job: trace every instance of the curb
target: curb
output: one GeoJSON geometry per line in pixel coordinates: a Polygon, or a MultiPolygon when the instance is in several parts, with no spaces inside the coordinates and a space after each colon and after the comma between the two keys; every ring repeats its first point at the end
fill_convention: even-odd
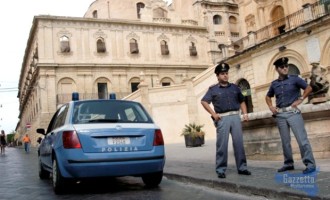
{"type": "Polygon", "coordinates": [[[325,200],[329,200],[329,198],[317,196],[310,196],[303,194],[295,192],[285,191],[277,191],[276,189],[260,188],[256,187],[252,185],[251,186],[234,183],[218,181],[204,179],[170,173],[164,172],[164,176],[170,180],[172,180],[184,183],[189,183],[193,184],[200,185],[217,190],[240,194],[250,196],[258,196],[266,198],[275,199],[298,200],[296,199],[325,200]]]}

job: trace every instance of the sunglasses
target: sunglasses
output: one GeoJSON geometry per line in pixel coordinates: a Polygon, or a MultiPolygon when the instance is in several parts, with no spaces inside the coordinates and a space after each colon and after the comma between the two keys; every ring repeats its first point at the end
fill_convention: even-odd
{"type": "Polygon", "coordinates": [[[288,68],[290,66],[286,65],[281,65],[283,66],[278,66],[278,68],[285,69],[283,68],[288,68]]]}

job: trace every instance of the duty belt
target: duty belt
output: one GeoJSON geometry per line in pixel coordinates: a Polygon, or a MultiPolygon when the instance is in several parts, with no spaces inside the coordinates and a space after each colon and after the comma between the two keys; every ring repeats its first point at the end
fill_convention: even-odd
{"type": "Polygon", "coordinates": [[[276,109],[278,113],[289,112],[296,112],[294,113],[301,111],[297,108],[294,108],[290,106],[288,107],[278,108],[276,109]]]}
{"type": "Polygon", "coordinates": [[[221,117],[226,116],[239,114],[239,111],[231,111],[223,113],[219,113],[217,114],[221,117]]]}

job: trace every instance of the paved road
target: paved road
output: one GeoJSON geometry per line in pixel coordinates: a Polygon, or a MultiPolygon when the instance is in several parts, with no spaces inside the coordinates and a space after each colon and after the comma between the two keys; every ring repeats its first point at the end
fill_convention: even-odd
{"type": "Polygon", "coordinates": [[[0,199],[23,199],[23,198],[27,199],[31,196],[36,196],[45,195],[51,192],[53,192],[51,187],[48,186],[52,183],[46,181],[42,181],[38,179],[38,174],[37,164],[33,164],[31,163],[37,161],[37,156],[36,152],[32,152],[28,154],[25,153],[23,149],[19,148],[21,149],[7,147],[5,155],[0,155],[0,165],[1,175],[0,199]]]}
{"type": "MultiPolygon", "coordinates": [[[[165,177],[158,188],[145,188],[141,178],[127,177],[91,181],[82,183],[75,185],[71,185],[67,193],[63,195],[55,195],[52,189],[51,180],[40,180],[38,176],[37,161],[37,156],[35,148],[31,153],[27,154],[20,148],[7,148],[6,154],[0,156],[0,200],[50,200],[63,199],[70,200],[109,199],[116,200],[114,199],[155,200],[161,199],[166,200],[179,200],[183,199],[196,200],[205,200],[203,199],[214,200],[222,199],[231,200],[248,200],[253,197],[237,194],[234,194],[204,187],[199,185],[185,184],[176,181],[170,180],[165,177]]],[[[257,197],[252,198],[258,200],[262,200],[265,198],[257,197]]]]}
{"type": "MultiPolygon", "coordinates": [[[[188,183],[193,183],[199,186],[246,195],[255,195],[270,199],[330,199],[330,159],[321,160],[317,160],[319,171],[314,176],[307,176],[310,178],[315,178],[314,183],[310,184],[303,183],[299,185],[305,187],[313,187],[311,191],[293,189],[289,184],[284,184],[283,174],[276,173],[276,169],[282,166],[282,161],[258,161],[248,160],[248,167],[252,172],[252,176],[247,176],[237,175],[232,154],[229,158],[229,165],[226,179],[218,179],[214,171],[215,163],[215,141],[207,141],[203,147],[190,148],[186,148],[183,143],[166,145],[166,154],[167,158],[164,172],[165,176],[164,180],[161,185],[161,191],[165,192],[170,198],[172,192],[180,187],[169,189],[171,184],[167,181],[173,180],[188,183]]],[[[75,195],[55,196],[52,189],[51,181],[40,180],[38,176],[36,148],[30,154],[26,154],[22,148],[6,148],[6,155],[0,155],[0,199],[8,200],[15,199],[63,199],[87,199],[94,197],[105,198],[106,196],[113,197],[113,193],[119,190],[124,192],[120,194],[126,197],[130,196],[132,191],[140,191],[139,196],[132,199],[137,199],[147,197],[146,199],[153,199],[152,195],[159,196],[159,190],[144,190],[142,181],[136,179],[120,181],[119,189],[117,180],[103,183],[84,185],[75,188],[73,187],[71,193],[75,195]],[[113,187],[109,190],[109,185],[113,187]]],[[[296,160],[296,169],[291,173],[285,173],[289,177],[296,175],[302,177],[301,172],[304,168],[300,160],[296,160]]],[[[196,199],[192,193],[184,193],[183,191],[182,196],[193,197],[189,199],[196,199]]],[[[169,199],[163,196],[163,199],[169,199]]]]}

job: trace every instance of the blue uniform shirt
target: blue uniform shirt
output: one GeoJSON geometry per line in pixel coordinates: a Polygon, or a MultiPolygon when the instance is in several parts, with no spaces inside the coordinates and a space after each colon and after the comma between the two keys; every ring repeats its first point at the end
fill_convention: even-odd
{"type": "Polygon", "coordinates": [[[276,107],[280,108],[287,107],[289,106],[301,96],[301,89],[306,89],[307,85],[306,81],[299,77],[294,75],[289,75],[288,77],[283,80],[278,80],[280,79],[274,80],[271,84],[271,85],[267,94],[268,97],[276,97],[276,107]]]}
{"type": "Polygon", "coordinates": [[[214,109],[216,113],[222,113],[230,111],[236,111],[240,109],[240,103],[244,102],[244,97],[239,87],[234,84],[229,83],[227,87],[220,86],[219,84],[213,85],[209,88],[207,92],[201,100],[210,103],[212,102],[214,109]]]}

